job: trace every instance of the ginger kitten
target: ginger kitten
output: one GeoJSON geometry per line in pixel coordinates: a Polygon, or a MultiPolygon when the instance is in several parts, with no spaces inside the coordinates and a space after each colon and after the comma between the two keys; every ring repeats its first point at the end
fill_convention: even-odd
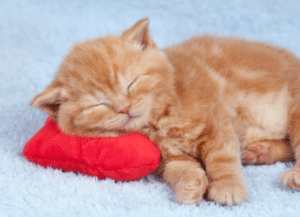
{"type": "Polygon", "coordinates": [[[204,193],[208,190],[208,198],[220,204],[230,205],[242,203],[249,196],[241,170],[241,159],[246,164],[261,163],[269,164],[279,161],[291,160],[295,157],[297,161],[295,167],[281,175],[280,180],[288,188],[300,190],[300,60],[293,54],[283,49],[265,44],[230,38],[221,38],[207,35],[194,37],[180,44],[170,46],[165,49],[158,49],[149,34],[149,22],[147,18],[139,21],[132,27],[124,31],[120,36],[110,35],[76,45],[66,57],[51,84],[31,101],[32,106],[48,113],[58,124],[61,129],[67,133],[97,137],[106,136],[116,136],[123,133],[137,131],[147,136],[156,143],[162,152],[161,163],[155,174],[163,178],[174,190],[178,203],[195,204],[201,201],[204,193]],[[289,137],[290,143],[285,139],[289,137]]]}

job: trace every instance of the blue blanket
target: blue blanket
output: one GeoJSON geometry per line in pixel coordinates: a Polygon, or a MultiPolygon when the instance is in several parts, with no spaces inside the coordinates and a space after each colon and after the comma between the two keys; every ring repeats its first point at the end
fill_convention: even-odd
{"type": "Polygon", "coordinates": [[[204,216],[255,216],[280,216],[284,217],[300,216],[300,192],[288,190],[278,180],[280,173],[292,167],[292,163],[279,163],[269,166],[254,166],[242,167],[251,196],[249,200],[240,205],[229,207],[217,205],[212,202],[204,201],[198,205],[180,205],[176,202],[173,194],[167,185],[150,176],[138,181],[122,183],[110,179],[102,180],[92,177],[70,173],[64,173],[59,170],[47,169],[27,161],[22,155],[23,146],[43,125],[48,115],[30,107],[28,102],[50,82],[64,56],[75,42],[81,42],[90,38],[95,38],[108,33],[118,34],[141,18],[150,17],[150,29],[154,39],[159,47],[178,42],[196,34],[209,33],[221,35],[233,35],[250,39],[266,41],[289,49],[300,56],[300,0],[277,0],[240,0],[204,0],[200,1],[190,0],[155,0],[136,1],[106,0],[0,0],[0,217],[13,216],[53,217],[100,216],[147,216],[152,217],[169,216],[173,217],[204,216]]]}

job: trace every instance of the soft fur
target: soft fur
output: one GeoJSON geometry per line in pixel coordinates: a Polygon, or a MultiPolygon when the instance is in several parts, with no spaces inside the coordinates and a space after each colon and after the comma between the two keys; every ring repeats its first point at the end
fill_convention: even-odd
{"type": "Polygon", "coordinates": [[[149,33],[149,22],[147,18],[141,20],[118,36],[111,35],[75,45],[71,52],[67,55],[53,81],[44,91],[33,99],[31,105],[46,112],[57,121],[61,129],[68,133],[97,137],[102,136],[114,136],[131,131],[137,131],[146,135],[157,144],[162,153],[160,166],[156,173],[173,188],[178,202],[188,204],[199,203],[208,188],[208,198],[220,204],[228,205],[241,203],[248,198],[249,194],[245,186],[241,170],[241,158],[246,164],[261,163],[271,164],[277,161],[297,160],[295,167],[281,175],[281,182],[287,187],[300,190],[300,106],[300,61],[291,53],[283,49],[266,44],[230,38],[221,38],[207,35],[192,38],[180,44],[171,46],[163,50],[157,48],[149,33]]]}

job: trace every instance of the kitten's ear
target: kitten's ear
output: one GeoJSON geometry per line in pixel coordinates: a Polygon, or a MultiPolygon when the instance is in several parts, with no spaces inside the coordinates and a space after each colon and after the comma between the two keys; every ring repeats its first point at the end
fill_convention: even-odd
{"type": "Polygon", "coordinates": [[[58,111],[60,106],[66,99],[66,97],[62,95],[62,87],[49,85],[43,92],[34,97],[30,104],[35,108],[36,108],[49,114],[50,117],[55,120],[57,119],[58,111]]]}
{"type": "Polygon", "coordinates": [[[127,41],[132,43],[136,43],[140,45],[145,49],[149,47],[150,48],[156,48],[156,46],[154,42],[151,37],[149,29],[149,19],[147,18],[145,18],[138,21],[130,28],[124,31],[123,32],[121,36],[123,38],[127,41]]]}

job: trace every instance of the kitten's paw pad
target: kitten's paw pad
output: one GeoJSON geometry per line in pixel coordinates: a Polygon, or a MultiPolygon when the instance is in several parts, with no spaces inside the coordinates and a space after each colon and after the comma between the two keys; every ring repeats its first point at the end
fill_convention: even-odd
{"type": "Polygon", "coordinates": [[[256,154],[251,151],[247,150],[243,150],[241,156],[242,154],[242,160],[243,164],[255,164],[257,162],[257,158],[256,154]]]}
{"type": "Polygon", "coordinates": [[[294,168],[290,170],[282,173],[280,177],[280,180],[284,185],[285,186],[294,190],[300,190],[300,169],[296,168],[294,168]]]}
{"type": "Polygon", "coordinates": [[[261,144],[256,144],[256,145],[252,147],[250,146],[249,148],[256,152],[259,152],[265,149],[265,148],[266,147],[261,144]]]}
{"type": "Polygon", "coordinates": [[[262,164],[266,163],[269,158],[269,153],[267,150],[266,152],[258,156],[257,161],[257,162],[262,164]]]}
{"type": "Polygon", "coordinates": [[[208,192],[208,197],[209,199],[214,201],[219,204],[226,205],[230,205],[239,204],[243,202],[249,198],[249,193],[247,189],[243,184],[234,182],[230,180],[220,180],[222,181],[218,181],[211,183],[208,192]]]}
{"type": "Polygon", "coordinates": [[[203,197],[203,196],[206,192],[208,181],[205,174],[201,170],[201,173],[194,172],[186,175],[180,179],[175,188],[175,193],[176,199],[179,203],[184,204],[196,204],[200,203],[203,197]]]}
{"type": "Polygon", "coordinates": [[[258,163],[263,164],[267,163],[267,162],[269,158],[269,148],[267,144],[268,143],[261,142],[259,143],[255,143],[248,146],[246,148],[243,152],[242,150],[242,160],[244,164],[253,164],[258,163]]]}

